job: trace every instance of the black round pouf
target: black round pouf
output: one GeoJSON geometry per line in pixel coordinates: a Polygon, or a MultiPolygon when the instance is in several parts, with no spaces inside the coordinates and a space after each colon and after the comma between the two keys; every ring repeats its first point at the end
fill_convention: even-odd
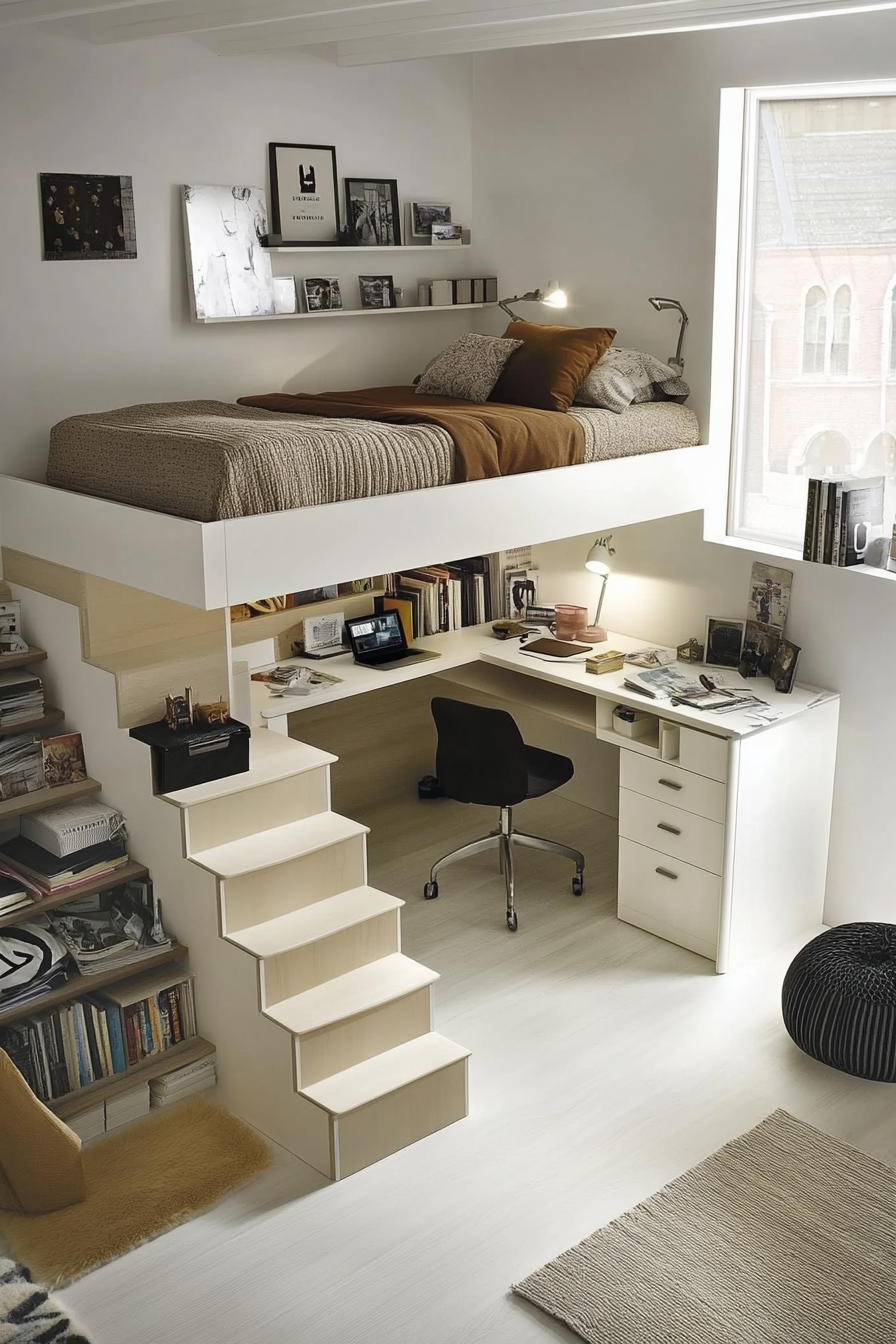
{"type": "Polygon", "coordinates": [[[785,1027],[798,1046],[813,1058],[848,1073],[875,1081],[896,1082],[896,925],[876,922],[856,922],[837,926],[816,937],[799,952],[787,971],[782,988],[782,1008],[785,1027]]]}

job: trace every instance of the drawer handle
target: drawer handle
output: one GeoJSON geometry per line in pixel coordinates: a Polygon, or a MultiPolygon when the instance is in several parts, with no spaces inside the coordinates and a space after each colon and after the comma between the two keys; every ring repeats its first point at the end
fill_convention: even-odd
{"type": "Polygon", "coordinates": [[[665,831],[677,836],[681,836],[681,830],[667,823],[661,822],[657,824],[657,828],[665,831]]]}
{"type": "Polygon", "coordinates": [[[676,791],[681,791],[683,787],[680,783],[665,779],[659,779],[658,784],[676,791]]]}
{"type": "Polygon", "coordinates": [[[662,867],[657,867],[655,870],[656,873],[671,880],[678,880],[678,874],[674,873],[669,870],[662,867]]]}

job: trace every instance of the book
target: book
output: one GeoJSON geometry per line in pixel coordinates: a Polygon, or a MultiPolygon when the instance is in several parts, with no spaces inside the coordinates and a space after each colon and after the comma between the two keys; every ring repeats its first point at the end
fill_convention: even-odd
{"type": "Polygon", "coordinates": [[[22,835],[13,837],[0,846],[0,862],[30,879],[40,888],[48,892],[82,884],[124,865],[129,860],[120,841],[108,841],[88,847],[68,856],[56,856],[22,835]]]}
{"type": "Polygon", "coordinates": [[[384,611],[393,610],[397,611],[408,646],[413,645],[414,635],[414,614],[412,601],[402,598],[387,592],[379,601],[384,611]]]}
{"type": "MultiPolygon", "coordinates": [[[[0,800],[5,800],[44,788],[43,765],[39,737],[25,734],[16,734],[0,741],[0,800]]],[[[0,716],[0,728],[4,725],[0,716]]],[[[25,717],[30,718],[30,711],[25,717]]]]}
{"type": "Polygon", "coordinates": [[[623,684],[625,688],[654,699],[663,699],[688,695],[704,695],[705,690],[695,678],[670,666],[665,666],[626,673],[623,684]]]}
{"type": "Polygon", "coordinates": [[[0,872],[0,914],[7,914],[20,907],[29,905],[32,899],[25,887],[13,877],[9,877],[0,872]]]}
{"type": "Polygon", "coordinates": [[[869,478],[848,478],[839,482],[842,495],[838,564],[849,567],[862,563],[866,546],[871,537],[871,529],[883,522],[884,496],[885,487],[884,476],[869,478]]]}
{"type": "Polygon", "coordinates": [[[432,306],[441,306],[450,305],[454,303],[453,282],[449,279],[438,279],[430,282],[430,302],[432,306]]]}
{"type": "Polygon", "coordinates": [[[816,478],[810,478],[808,484],[807,503],[802,558],[807,561],[815,561],[815,541],[817,530],[820,488],[822,483],[816,478]]]}
{"type": "Polygon", "coordinates": [[[604,652],[596,653],[585,659],[585,671],[598,675],[622,669],[624,665],[624,654],[617,650],[609,650],[604,652]]]}
{"type": "Polygon", "coordinates": [[[20,833],[53,855],[64,857],[95,845],[125,837],[126,822],[122,813],[109,805],[92,799],[85,800],[40,810],[23,816],[20,822],[20,833]]]}

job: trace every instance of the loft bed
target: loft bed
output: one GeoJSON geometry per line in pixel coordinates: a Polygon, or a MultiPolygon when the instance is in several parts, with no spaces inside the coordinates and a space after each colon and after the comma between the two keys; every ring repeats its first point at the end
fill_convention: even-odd
{"type": "MultiPolygon", "coordinates": [[[[700,443],[696,416],[673,397],[641,397],[620,411],[579,403],[578,392],[603,369],[612,329],[544,328],[516,322],[509,327],[526,341],[468,335],[460,341],[481,343],[451,374],[480,377],[482,342],[514,347],[514,358],[500,350],[500,362],[518,378],[518,387],[498,381],[494,395],[420,388],[368,389],[355,393],[240,398],[241,403],[158,403],[69,418],[53,428],[47,483],[0,477],[0,538],[4,547],[210,611],[278,594],[346,582],[365,574],[394,572],[439,560],[544,542],[704,508],[714,477],[714,455],[700,443]],[[552,363],[539,346],[545,341],[579,346],[552,363]]],[[[630,352],[614,352],[611,393],[616,397],[630,352]]]]}

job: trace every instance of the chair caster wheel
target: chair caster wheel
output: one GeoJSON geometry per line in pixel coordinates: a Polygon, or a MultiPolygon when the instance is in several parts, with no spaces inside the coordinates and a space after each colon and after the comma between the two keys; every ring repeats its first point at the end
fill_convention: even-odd
{"type": "Polygon", "coordinates": [[[578,874],[572,878],[572,892],[575,897],[579,897],[583,894],[584,888],[584,879],[582,875],[578,874]]]}
{"type": "Polygon", "coordinates": [[[516,932],[518,928],[518,920],[516,912],[512,911],[507,913],[506,920],[508,930],[512,932],[516,932]]]}
{"type": "Polygon", "coordinates": [[[425,884],[423,890],[423,895],[425,900],[433,900],[437,898],[439,894],[438,882],[430,881],[425,884]]]}

